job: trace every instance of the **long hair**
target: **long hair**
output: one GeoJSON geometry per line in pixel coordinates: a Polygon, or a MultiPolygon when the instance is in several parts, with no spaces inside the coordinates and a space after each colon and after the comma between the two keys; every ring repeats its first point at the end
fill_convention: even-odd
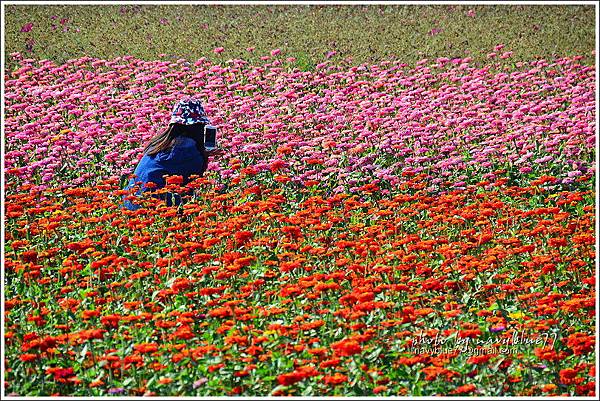
{"type": "Polygon", "coordinates": [[[151,156],[155,155],[161,152],[170,150],[174,145],[178,137],[188,137],[195,140],[198,151],[202,153],[205,153],[204,142],[204,123],[198,123],[190,125],[185,125],[176,123],[172,123],[162,132],[151,138],[144,149],[144,154],[151,156]]]}

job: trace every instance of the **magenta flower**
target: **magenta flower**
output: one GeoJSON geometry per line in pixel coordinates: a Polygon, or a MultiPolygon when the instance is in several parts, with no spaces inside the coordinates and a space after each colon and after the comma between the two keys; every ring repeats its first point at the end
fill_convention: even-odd
{"type": "MultiPolygon", "coordinates": [[[[205,99],[207,112],[222,134],[221,143],[228,157],[210,162],[210,176],[222,183],[240,177],[240,171],[230,167],[229,158],[251,159],[257,174],[272,170],[298,184],[313,180],[327,183],[339,193],[380,179],[382,185],[397,186],[419,172],[428,175],[432,188],[461,190],[482,177],[493,182],[503,174],[493,172],[508,168],[519,178],[527,179],[552,168],[559,180],[574,179],[594,171],[594,70],[577,62],[575,57],[550,61],[538,60],[514,64],[518,71],[511,74],[471,64],[471,58],[441,57],[408,65],[400,60],[351,66],[334,65],[331,60],[318,64],[312,72],[280,68],[281,60],[268,54],[256,66],[238,58],[219,65],[204,57],[192,62],[163,54],[157,61],[142,61],[128,55],[110,60],[81,57],[61,65],[27,58],[17,53],[11,56],[20,66],[6,81],[6,135],[5,172],[10,178],[38,186],[75,185],[131,172],[145,142],[168,121],[172,104],[181,97],[195,95],[205,99]],[[439,85],[440,74],[453,85],[439,85]]],[[[508,52],[497,46],[500,57],[508,52]]],[[[26,46],[32,52],[33,39],[26,46]]],[[[215,55],[225,50],[217,47],[215,55]]]]}
{"type": "Polygon", "coordinates": [[[31,31],[33,27],[33,23],[28,23],[24,25],[23,25],[20,31],[23,32],[29,32],[31,31]]]}
{"type": "Polygon", "coordinates": [[[200,387],[204,384],[208,382],[208,379],[205,377],[203,377],[199,379],[193,382],[193,388],[196,389],[200,387]]]}

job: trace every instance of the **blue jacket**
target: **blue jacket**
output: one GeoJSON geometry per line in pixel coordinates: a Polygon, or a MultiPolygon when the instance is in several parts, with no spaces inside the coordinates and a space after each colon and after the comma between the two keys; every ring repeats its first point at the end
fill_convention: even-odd
{"type": "MultiPolygon", "coordinates": [[[[190,175],[197,175],[201,176],[205,170],[205,162],[204,155],[196,148],[196,143],[193,139],[185,137],[178,137],[174,145],[169,151],[164,151],[152,156],[144,155],[137,166],[134,172],[136,179],[132,178],[125,189],[129,189],[135,186],[135,182],[141,182],[140,189],[136,192],[139,197],[146,188],[144,184],[150,182],[157,184],[156,190],[164,187],[166,183],[162,175],[178,175],[183,176],[183,185],[188,184],[190,175]]],[[[181,197],[177,194],[167,194],[165,198],[168,206],[181,204],[181,197]]],[[[125,199],[124,206],[131,210],[136,210],[141,207],[125,199]]]]}

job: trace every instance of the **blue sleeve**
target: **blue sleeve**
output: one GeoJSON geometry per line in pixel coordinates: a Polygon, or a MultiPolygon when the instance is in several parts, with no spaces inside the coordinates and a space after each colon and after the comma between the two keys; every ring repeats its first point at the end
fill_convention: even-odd
{"type": "Polygon", "coordinates": [[[145,155],[140,161],[140,162],[134,173],[137,176],[136,181],[140,181],[145,184],[145,183],[152,182],[158,185],[157,189],[165,186],[166,182],[162,176],[169,173],[156,157],[152,157],[145,155]]]}

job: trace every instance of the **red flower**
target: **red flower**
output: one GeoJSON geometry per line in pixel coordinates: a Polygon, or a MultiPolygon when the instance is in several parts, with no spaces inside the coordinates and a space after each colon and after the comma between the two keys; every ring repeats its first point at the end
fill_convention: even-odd
{"type": "Polygon", "coordinates": [[[117,328],[122,317],[123,316],[121,316],[117,314],[114,314],[110,315],[102,316],[100,320],[102,324],[108,327],[115,328],[117,328]]]}
{"type": "Polygon", "coordinates": [[[465,394],[474,392],[476,390],[476,386],[473,384],[468,384],[460,386],[451,392],[451,394],[465,394]]]}
{"type": "Polygon", "coordinates": [[[315,376],[319,374],[315,368],[311,366],[302,366],[297,368],[297,369],[290,373],[279,375],[277,379],[280,385],[288,386],[300,381],[308,377],[315,376]]]}
{"type": "Polygon", "coordinates": [[[340,373],[336,373],[333,375],[328,375],[323,377],[323,380],[326,384],[335,386],[336,385],[343,384],[341,383],[347,382],[348,378],[347,376],[340,373]]]}
{"type": "Polygon", "coordinates": [[[47,374],[51,374],[53,375],[55,380],[61,381],[61,382],[70,377],[74,376],[74,371],[72,367],[65,368],[57,367],[46,368],[46,372],[47,374]]]}
{"type": "Polygon", "coordinates": [[[481,355],[475,355],[470,357],[467,361],[469,363],[478,364],[482,364],[488,362],[491,358],[491,357],[495,355],[489,354],[485,354],[481,355]]]}
{"type": "Polygon", "coordinates": [[[556,361],[560,360],[560,358],[554,349],[546,348],[535,348],[534,353],[539,359],[544,360],[552,361],[556,361]]]}
{"type": "Polygon", "coordinates": [[[140,344],[134,345],[134,350],[135,350],[140,353],[144,354],[145,353],[152,353],[157,351],[158,349],[158,344],[154,343],[144,343],[140,344]]]}
{"type": "Polygon", "coordinates": [[[577,371],[571,368],[568,368],[560,370],[559,374],[561,383],[566,385],[575,384],[577,380],[576,377],[578,373],[577,371]]]}
{"type": "Polygon", "coordinates": [[[333,359],[329,359],[322,362],[321,363],[319,366],[321,369],[324,369],[328,367],[333,367],[338,366],[341,361],[341,359],[339,358],[331,358],[333,359]]]}
{"type": "Polygon", "coordinates": [[[37,359],[39,357],[35,354],[25,353],[20,356],[19,359],[24,362],[30,362],[37,359]]]}
{"type": "Polygon", "coordinates": [[[332,344],[332,347],[336,356],[349,356],[360,353],[362,349],[360,345],[357,341],[353,340],[343,340],[332,344]]]}
{"type": "Polygon", "coordinates": [[[34,250],[29,250],[31,251],[27,251],[22,254],[23,261],[26,263],[30,262],[34,263],[37,263],[38,259],[38,253],[34,250]]]}
{"type": "Polygon", "coordinates": [[[166,184],[181,185],[183,182],[183,177],[178,175],[173,175],[175,176],[170,176],[166,178],[166,184]]]}
{"type": "Polygon", "coordinates": [[[234,234],[235,241],[240,245],[245,243],[250,239],[253,237],[253,233],[249,231],[239,231],[234,234]]]}
{"type": "Polygon", "coordinates": [[[592,335],[588,335],[584,333],[574,333],[569,335],[566,341],[568,347],[572,349],[575,355],[580,355],[585,354],[590,352],[594,349],[595,343],[595,337],[592,335]]]}
{"type": "Polygon", "coordinates": [[[378,394],[387,390],[387,387],[383,385],[379,385],[374,388],[373,391],[374,394],[378,394]]]}
{"type": "Polygon", "coordinates": [[[279,384],[285,386],[289,386],[297,382],[302,381],[303,377],[294,372],[290,373],[279,375],[277,378],[279,384]]]}
{"type": "Polygon", "coordinates": [[[189,288],[193,284],[192,283],[189,279],[185,278],[177,278],[172,285],[171,288],[175,293],[179,293],[181,291],[189,288]]]}

